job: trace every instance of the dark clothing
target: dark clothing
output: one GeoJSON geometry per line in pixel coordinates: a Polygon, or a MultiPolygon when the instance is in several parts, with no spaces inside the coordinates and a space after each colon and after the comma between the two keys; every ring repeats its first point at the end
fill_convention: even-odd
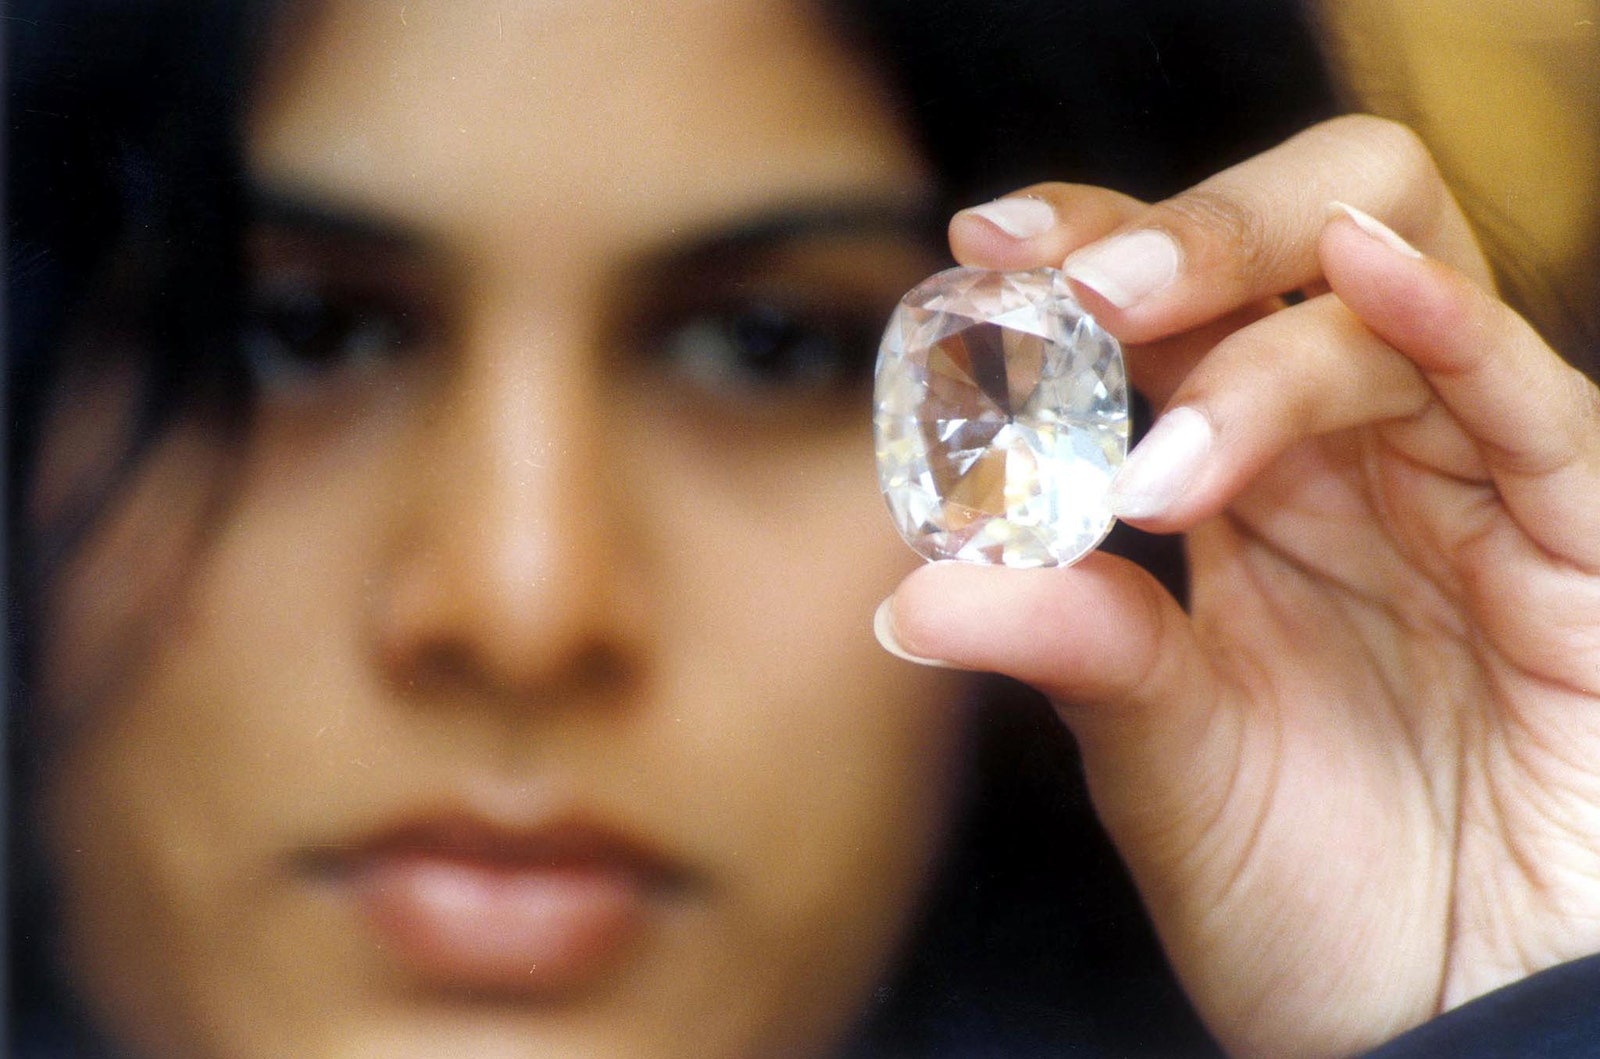
{"type": "Polygon", "coordinates": [[[1368,1054],[1367,1059],[1587,1059],[1600,1055],[1600,954],[1555,967],[1487,995],[1427,1023],[1368,1054]]]}

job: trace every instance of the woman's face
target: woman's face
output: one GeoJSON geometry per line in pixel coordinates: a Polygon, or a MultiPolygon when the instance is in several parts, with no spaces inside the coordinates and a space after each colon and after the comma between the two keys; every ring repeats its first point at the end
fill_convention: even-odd
{"type": "MultiPolygon", "coordinates": [[[[45,830],[62,889],[66,961],[105,1028],[140,1054],[168,1056],[778,1056],[822,1050],[847,1032],[893,953],[938,848],[960,741],[953,680],[881,654],[869,630],[873,607],[915,560],[892,533],[875,486],[864,396],[872,333],[897,294],[937,262],[902,221],[923,200],[927,177],[869,76],[808,12],[766,0],[323,3],[274,56],[251,116],[248,151],[257,194],[249,351],[261,391],[253,422],[230,462],[197,426],[166,435],[54,590],[43,676],[49,708],[67,727],[45,793],[45,830]],[[192,508],[198,482],[222,483],[216,508],[192,508]]],[[[47,494],[95,432],[69,415],[43,470],[47,494]]]]}

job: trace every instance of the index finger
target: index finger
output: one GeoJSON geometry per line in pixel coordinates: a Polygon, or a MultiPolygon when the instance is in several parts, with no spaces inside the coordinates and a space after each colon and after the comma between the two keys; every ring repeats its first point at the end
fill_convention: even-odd
{"type": "Polygon", "coordinates": [[[1308,286],[1319,279],[1317,249],[1329,201],[1344,201],[1391,221],[1406,239],[1436,259],[1446,261],[1487,287],[1492,277],[1467,223],[1420,140],[1402,125],[1368,116],[1350,116],[1322,123],[1145,211],[1105,237],[1068,255],[1063,267],[1069,277],[1092,294],[1096,315],[1124,342],[1147,342],[1189,330],[1240,308],[1308,286]]]}

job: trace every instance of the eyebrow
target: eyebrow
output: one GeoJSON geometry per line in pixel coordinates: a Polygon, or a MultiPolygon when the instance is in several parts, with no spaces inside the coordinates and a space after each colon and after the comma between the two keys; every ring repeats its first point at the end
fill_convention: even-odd
{"type": "Polygon", "coordinates": [[[728,225],[712,225],[674,245],[662,247],[662,252],[648,256],[653,264],[701,264],[744,257],[800,240],[836,236],[884,236],[907,239],[939,248],[944,228],[943,214],[930,202],[868,199],[841,199],[784,204],[728,225]]]}
{"type": "MultiPolygon", "coordinates": [[[[639,263],[648,267],[700,266],[746,258],[803,239],[837,236],[890,236],[940,248],[944,225],[943,213],[933,201],[841,196],[835,199],[782,203],[729,223],[711,223],[684,236],[674,232],[653,248],[642,244],[639,263]]],[[[278,226],[320,237],[367,244],[389,251],[422,252],[433,242],[425,232],[396,219],[299,187],[258,182],[247,186],[248,213],[253,223],[278,226]]]]}
{"type": "Polygon", "coordinates": [[[430,243],[423,233],[391,218],[355,207],[328,197],[294,187],[253,183],[246,188],[247,214],[253,223],[282,227],[326,238],[370,244],[378,248],[395,251],[419,251],[430,243]]]}

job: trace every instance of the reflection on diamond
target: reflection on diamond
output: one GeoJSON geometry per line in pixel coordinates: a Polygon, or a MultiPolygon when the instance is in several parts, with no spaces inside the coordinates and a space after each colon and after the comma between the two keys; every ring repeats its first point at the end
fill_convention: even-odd
{"type": "Polygon", "coordinates": [[[876,378],[875,432],[880,483],[898,529],[915,550],[929,559],[952,558],[1017,566],[1070,564],[1099,544],[1113,522],[1105,500],[1109,481],[1127,453],[1128,394],[1121,348],[1074,300],[1061,273],[1051,268],[1009,274],[957,267],[930,277],[904,297],[889,323],[880,347],[876,378]]]}

